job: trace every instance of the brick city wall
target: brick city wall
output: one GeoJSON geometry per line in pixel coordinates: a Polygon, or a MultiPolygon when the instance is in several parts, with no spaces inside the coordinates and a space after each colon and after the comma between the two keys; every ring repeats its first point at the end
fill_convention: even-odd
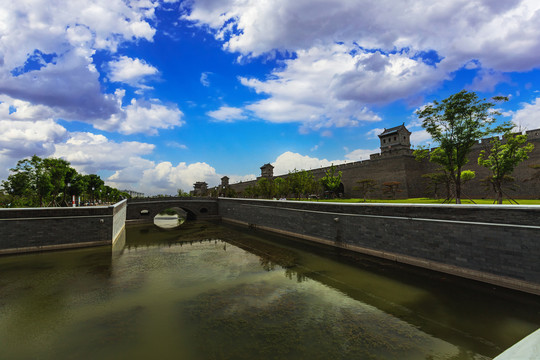
{"type": "Polygon", "coordinates": [[[392,260],[536,294],[540,294],[540,227],[537,220],[540,215],[540,207],[530,206],[431,205],[391,204],[349,204],[235,199],[221,199],[219,201],[219,211],[222,219],[264,229],[392,260]]]}
{"type": "Polygon", "coordinates": [[[0,254],[60,249],[112,244],[121,233],[125,225],[127,201],[125,200],[112,206],[81,207],[71,208],[34,208],[0,209],[0,254]]]}
{"type": "MultiPolygon", "coordinates": [[[[369,196],[373,198],[389,198],[389,195],[382,192],[382,183],[395,181],[400,182],[400,192],[396,193],[396,198],[403,198],[428,197],[433,195],[428,188],[428,180],[421,176],[436,171],[438,166],[426,160],[420,162],[415,160],[414,156],[410,154],[400,154],[389,156],[374,156],[373,159],[337,165],[336,170],[342,172],[342,183],[344,187],[344,196],[354,198],[361,196],[359,191],[354,189],[358,180],[373,179],[377,185],[374,191],[369,196]]],[[[516,190],[508,190],[507,194],[513,198],[520,199],[533,199],[540,198],[540,181],[531,180],[539,170],[533,169],[529,165],[540,165],[540,129],[527,132],[530,141],[535,147],[528,160],[519,164],[512,175],[515,179],[514,186],[516,190]]],[[[477,160],[481,150],[490,148],[489,139],[483,139],[473,148],[469,156],[469,163],[465,165],[464,170],[473,170],[476,174],[476,178],[464,185],[462,190],[465,197],[480,198],[494,198],[493,190],[483,185],[481,181],[490,175],[489,170],[477,164],[477,160]]],[[[238,192],[244,191],[246,187],[256,185],[257,180],[245,182],[230,184],[231,188],[238,192]]],[[[321,179],[329,168],[310,169],[316,180],[321,179]]],[[[438,197],[446,197],[446,192],[443,186],[439,186],[438,197]]],[[[278,174],[274,178],[288,176],[278,174]]]]}

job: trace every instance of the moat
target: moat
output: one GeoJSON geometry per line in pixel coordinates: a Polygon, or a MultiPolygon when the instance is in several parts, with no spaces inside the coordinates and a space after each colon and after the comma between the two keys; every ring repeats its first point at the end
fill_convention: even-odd
{"type": "Polygon", "coordinates": [[[186,222],[176,230],[164,230],[151,225],[132,225],[127,227],[124,242],[114,248],[106,247],[0,257],[0,342],[4,359],[96,359],[147,359],[468,359],[489,359],[540,327],[540,307],[538,297],[373,258],[322,247],[314,247],[283,237],[217,223],[203,222],[186,222]]]}

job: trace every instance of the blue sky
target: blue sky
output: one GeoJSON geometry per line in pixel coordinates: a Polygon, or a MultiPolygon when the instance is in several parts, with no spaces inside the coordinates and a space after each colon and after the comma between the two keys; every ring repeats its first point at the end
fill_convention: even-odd
{"type": "Polygon", "coordinates": [[[234,182],[256,178],[263,163],[273,163],[276,174],[365,159],[379,150],[378,132],[405,122],[415,146],[431,143],[414,114],[420,106],[464,89],[477,91],[480,97],[509,96],[511,100],[501,106],[502,120],[513,121],[520,130],[540,129],[540,4],[537,0],[519,1],[473,0],[431,1],[271,0],[124,1],[120,0],[72,1],[23,0],[3,2],[0,14],[0,179],[5,179],[18,160],[32,155],[62,157],[82,173],[97,173],[112,186],[156,194],[174,194],[178,188],[189,191],[196,180],[216,185],[225,174],[234,182]]]}

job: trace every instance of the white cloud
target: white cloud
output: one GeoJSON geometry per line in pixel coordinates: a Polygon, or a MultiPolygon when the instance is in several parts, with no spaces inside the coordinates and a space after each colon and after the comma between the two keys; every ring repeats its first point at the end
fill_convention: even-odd
{"type": "Polygon", "coordinates": [[[338,160],[330,161],[326,159],[320,159],[312,157],[302,155],[298,153],[287,151],[277,157],[275,161],[271,164],[274,166],[274,174],[277,175],[287,174],[295,169],[298,170],[307,170],[330,166],[333,164],[336,165],[341,164],[347,162],[344,160],[338,160]]]}
{"type": "Polygon", "coordinates": [[[538,65],[540,40],[537,35],[540,25],[537,15],[540,5],[536,0],[491,1],[487,0],[463,0],[434,2],[429,0],[409,0],[397,2],[392,0],[366,1],[332,0],[279,0],[263,2],[255,0],[238,1],[234,0],[201,0],[192,2],[190,13],[183,17],[202,26],[207,26],[214,30],[216,38],[223,40],[225,48],[232,52],[238,52],[246,56],[255,56],[274,51],[295,51],[338,41],[349,43],[355,42],[364,48],[390,51],[407,47],[415,51],[436,50],[440,56],[449,58],[458,68],[475,59],[488,68],[505,71],[530,69],[538,65]]]}
{"type": "MultiPolygon", "coordinates": [[[[305,51],[297,51],[297,58],[286,60],[283,69],[275,70],[269,78],[263,81],[252,78],[240,78],[242,84],[253,89],[258,93],[269,95],[266,99],[245,106],[259,117],[269,121],[278,123],[301,122],[305,127],[317,130],[334,126],[355,126],[362,121],[379,121],[380,117],[367,108],[367,102],[354,99],[348,99],[344,95],[340,77],[349,72],[354,72],[358,61],[364,55],[350,55],[351,48],[344,45],[334,44],[327,47],[315,47],[305,51]]],[[[371,92],[377,93],[377,88],[372,86],[371,92]]]]}
{"type": "Polygon", "coordinates": [[[377,149],[357,149],[350,152],[345,155],[345,158],[352,161],[359,161],[368,160],[370,159],[370,155],[373,154],[380,153],[380,148],[375,148],[377,149]]]}
{"type": "Polygon", "coordinates": [[[232,122],[236,120],[243,120],[247,118],[244,112],[241,108],[230,107],[226,106],[223,106],[217,110],[207,112],[206,114],[214,119],[214,120],[226,122],[232,122]]]}
{"type": "Polygon", "coordinates": [[[212,31],[227,51],[239,53],[240,57],[271,56],[277,52],[284,53],[286,60],[265,79],[241,78],[242,84],[268,97],[244,107],[259,117],[272,122],[301,122],[301,131],[337,126],[354,126],[360,121],[375,121],[380,119],[370,108],[375,104],[386,104],[399,99],[417,101],[426,92],[436,89],[444,80],[451,79],[456,71],[463,68],[478,70],[478,75],[471,86],[474,90],[490,91],[499,83],[508,79],[502,74],[511,71],[525,71],[537,68],[540,61],[540,22],[537,15],[540,11],[540,2],[533,0],[490,1],[486,0],[458,0],[454,1],[408,0],[398,2],[391,0],[370,1],[328,0],[280,0],[268,1],[246,0],[194,0],[184,18],[212,31]]]}
{"type": "Polygon", "coordinates": [[[500,72],[494,71],[490,69],[482,69],[478,71],[478,72],[471,85],[468,86],[468,89],[472,91],[491,92],[495,91],[495,86],[500,83],[510,81],[509,77],[505,75],[500,72]]]}
{"type": "Polygon", "coordinates": [[[515,112],[513,116],[512,121],[515,125],[516,130],[531,130],[540,128],[540,98],[536,98],[532,103],[525,103],[521,104],[521,108],[515,112]]]}
{"type": "MultiPolygon", "coordinates": [[[[146,133],[152,135],[156,135],[159,129],[168,129],[181,126],[185,123],[182,121],[183,113],[174,105],[166,106],[155,101],[151,102],[139,101],[133,98],[130,104],[120,109],[118,113],[111,116],[110,118],[97,121],[93,124],[96,128],[109,131],[117,131],[123,134],[146,133]]],[[[117,91],[116,95],[119,107],[121,106],[121,102],[124,95],[124,91],[117,91]]]]}
{"type": "Polygon", "coordinates": [[[47,106],[63,119],[89,121],[107,118],[119,111],[113,95],[102,93],[98,72],[93,62],[93,56],[97,50],[115,51],[122,42],[144,39],[151,42],[156,31],[147,23],[154,15],[154,8],[159,4],[155,1],[126,2],[121,0],[98,0],[90,2],[81,0],[54,2],[42,0],[7,1],[0,10],[0,88],[0,92],[13,98],[47,106]],[[36,66],[30,66],[33,62],[36,66]]]}
{"type": "Polygon", "coordinates": [[[181,162],[174,166],[169,162],[161,162],[156,164],[150,161],[144,161],[122,169],[116,172],[106,180],[116,187],[133,189],[139,191],[152,195],[159,194],[167,194],[172,195],[176,194],[179,188],[187,192],[193,189],[193,184],[198,181],[204,181],[208,183],[210,187],[218,185],[222,176],[216,173],[215,169],[208,164],[199,162],[191,164],[181,162]]]}
{"type": "Polygon", "coordinates": [[[109,79],[114,82],[122,82],[130,85],[134,87],[144,88],[148,88],[148,86],[144,85],[143,81],[145,77],[158,74],[158,70],[154,67],[148,64],[144,60],[138,59],[133,59],[126,56],[122,56],[117,60],[115,60],[108,63],[110,71],[109,79]]]}
{"type": "Polygon", "coordinates": [[[431,138],[431,135],[425,130],[420,130],[416,131],[412,131],[412,133],[410,139],[412,145],[414,146],[425,145],[428,143],[433,142],[431,138]]]}
{"type": "Polygon", "coordinates": [[[188,149],[188,146],[184,144],[179,143],[174,141],[169,141],[165,143],[168,147],[176,148],[184,150],[188,149]]]}
{"type": "MultiPolygon", "coordinates": [[[[56,124],[52,119],[39,121],[24,121],[0,120],[0,128],[3,129],[0,139],[0,154],[4,157],[6,161],[10,161],[13,165],[19,160],[35,154],[46,157],[53,153],[55,148],[55,144],[65,139],[67,132],[65,128],[60,125],[56,124]]],[[[0,178],[4,177],[8,170],[3,168],[0,172],[0,178]]]]}
{"type": "Polygon", "coordinates": [[[209,75],[213,73],[210,72],[203,72],[202,74],[201,72],[200,80],[201,84],[206,87],[209,87],[210,85],[209,75]]]}
{"type": "Polygon", "coordinates": [[[115,142],[110,140],[104,136],[85,132],[76,132],[70,134],[69,139],[64,143],[56,144],[56,148],[52,156],[65,159],[70,162],[73,167],[79,171],[85,173],[97,173],[98,171],[105,170],[115,171],[119,169],[130,168],[136,162],[141,162],[140,156],[149,154],[154,150],[155,146],[151,144],[132,141],[133,142],[115,142]]]}

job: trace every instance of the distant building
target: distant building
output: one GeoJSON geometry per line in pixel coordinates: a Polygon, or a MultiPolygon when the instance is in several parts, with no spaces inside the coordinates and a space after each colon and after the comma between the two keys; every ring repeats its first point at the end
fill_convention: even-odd
{"type": "Polygon", "coordinates": [[[273,171],[274,167],[269,163],[267,163],[260,168],[261,170],[261,177],[266,178],[272,179],[273,177],[273,171]]]}
{"type": "Polygon", "coordinates": [[[208,193],[208,184],[205,182],[196,182],[194,185],[194,191],[193,189],[190,193],[190,195],[195,196],[206,196],[208,193]]]}
{"type": "Polygon", "coordinates": [[[144,197],[145,197],[145,194],[140,192],[138,192],[131,190],[126,190],[128,189],[119,191],[124,192],[131,196],[131,198],[144,197]]]}

